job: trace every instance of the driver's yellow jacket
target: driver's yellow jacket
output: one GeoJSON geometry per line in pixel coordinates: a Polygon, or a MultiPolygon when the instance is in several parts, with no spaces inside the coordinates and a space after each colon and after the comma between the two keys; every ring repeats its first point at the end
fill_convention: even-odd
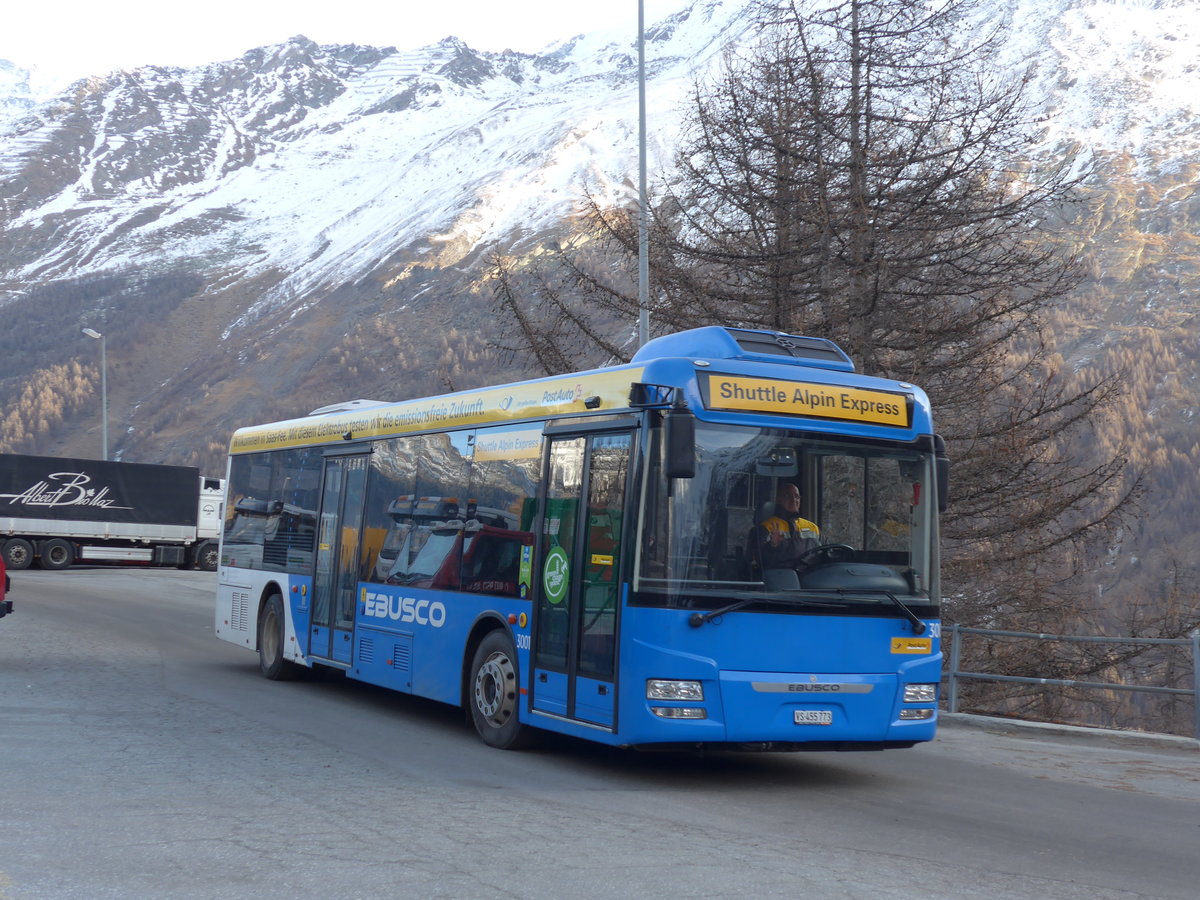
{"type": "Polygon", "coordinates": [[[819,545],[819,529],[817,525],[806,519],[800,517],[784,518],[777,515],[768,518],[758,525],[756,532],[759,541],[758,554],[763,569],[795,567],[803,555],[819,545]]]}

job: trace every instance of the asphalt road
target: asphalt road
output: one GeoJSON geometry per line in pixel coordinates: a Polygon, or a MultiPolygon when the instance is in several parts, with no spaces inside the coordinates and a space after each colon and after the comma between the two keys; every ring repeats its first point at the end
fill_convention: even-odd
{"type": "Polygon", "coordinates": [[[503,752],[482,746],[455,709],[332,678],[275,684],[259,677],[255,655],[212,637],[213,574],[167,570],[78,568],[14,573],[15,615],[0,621],[0,900],[79,898],[613,898],[1055,898],[1184,898],[1200,897],[1200,753],[1190,741],[1133,742],[1005,726],[949,723],[931,745],[910,750],[855,754],[637,754],[554,738],[535,751],[503,752]]]}

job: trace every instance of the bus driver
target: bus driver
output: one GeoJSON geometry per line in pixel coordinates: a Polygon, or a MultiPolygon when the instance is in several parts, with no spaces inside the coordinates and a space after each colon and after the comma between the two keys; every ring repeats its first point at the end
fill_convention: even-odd
{"type": "Polygon", "coordinates": [[[819,529],[817,525],[799,516],[801,495],[799,489],[795,484],[783,482],[779,484],[776,494],[773,514],[757,525],[756,532],[759,548],[759,557],[763,569],[782,568],[796,568],[804,555],[819,545],[819,529]]]}

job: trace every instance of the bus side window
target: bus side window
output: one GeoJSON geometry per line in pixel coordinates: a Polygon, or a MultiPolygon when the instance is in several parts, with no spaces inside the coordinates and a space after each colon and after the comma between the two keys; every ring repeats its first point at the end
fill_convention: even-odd
{"type": "Polygon", "coordinates": [[[540,480],[542,445],[541,427],[521,424],[478,429],[474,434],[470,489],[468,493],[468,519],[473,519],[481,531],[464,550],[462,590],[516,597],[529,596],[533,574],[530,564],[534,539],[532,532],[535,520],[537,486],[540,480]]]}
{"type": "Polygon", "coordinates": [[[458,590],[460,585],[459,565],[462,557],[467,503],[469,496],[472,449],[468,431],[416,436],[410,439],[416,452],[417,466],[416,493],[419,498],[430,498],[429,503],[436,501],[432,514],[438,518],[428,523],[431,527],[423,544],[411,559],[410,573],[404,583],[441,590],[458,590]]]}
{"type": "Polygon", "coordinates": [[[229,496],[232,501],[227,505],[224,538],[226,564],[245,568],[271,571],[304,572],[311,566],[315,539],[317,487],[319,483],[322,460],[320,452],[308,448],[253,454],[234,458],[230,468],[229,496]]]}
{"type": "Polygon", "coordinates": [[[397,566],[405,566],[413,554],[411,534],[413,527],[412,515],[416,477],[415,455],[411,438],[404,437],[376,442],[372,455],[365,503],[364,526],[360,559],[360,580],[384,583],[397,566]]]}
{"type": "Polygon", "coordinates": [[[512,597],[519,596],[519,582],[521,551],[523,546],[532,545],[532,534],[484,528],[470,540],[469,548],[464,553],[462,581],[462,589],[468,592],[493,594],[512,597]]]}

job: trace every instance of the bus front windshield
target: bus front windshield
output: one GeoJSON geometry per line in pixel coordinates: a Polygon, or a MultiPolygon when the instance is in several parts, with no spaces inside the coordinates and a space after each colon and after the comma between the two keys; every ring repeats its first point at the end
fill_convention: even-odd
{"type": "Polygon", "coordinates": [[[932,445],[927,441],[908,444],[771,429],[696,423],[696,476],[666,480],[655,462],[647,476],[639,545],[637,596],[641,604],[673,606],[717,606],[725,599],[773,599],[800,607],[805,599],[867,610],[900,604],[918,608],[920,616],[937,614],[936,498],[932,445]]]}

